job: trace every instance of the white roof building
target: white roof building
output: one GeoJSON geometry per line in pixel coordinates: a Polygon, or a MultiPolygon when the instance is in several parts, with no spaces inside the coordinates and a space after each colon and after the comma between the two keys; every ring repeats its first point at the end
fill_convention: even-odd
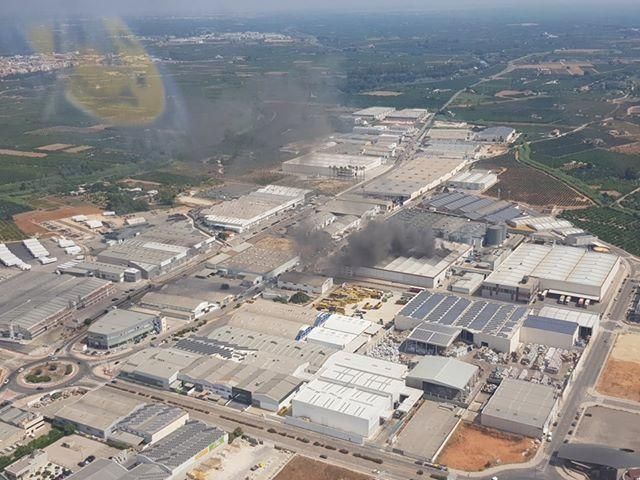
{"type": "Polygon", "coordinates": [[[238,199],[224,202],[202,211],[201,215],[206,223],[211,226],[238,232],[242,232],[258,223],[283,211],[301,204],[309,190],[272,185],[268,185],[238,199]]]}
{"type": "Polygon", "coordinates": [[[510,295],[530,279],[537,279],[539,282],[538,291],[548,290],[550,294],[567,295],[599,301],[605,296],[620,268],[620,257],[614,254],[598,253],[575,247],[556,245],[522,244],[492,273],[483,281],[483,296],[494,296],[507,299],[504,295],[510,295]]]}
{"type": "Polygon", "coordinates": [[[363,176],[368,172],[382,165],[382,158],[373,156],[344,155],[338,154],[318,152],[308,154],[287,161],[282,164],[283,172],[304,175],[317,175],[321,176],[349,178],[363,176]]]}
{"type": "Polygon", "coordinates": [[[381,419],[390,417],[400,397],[401,393],[405,391],[404,378],[407,370],[406,366],[346,352],[338,352],[331,356],[320,370],[316,378],[302,388],[292,399],[292,416],[287,418],[289,423],[337,437],[360,443],[373,434],[379,427],[381,419]]]}

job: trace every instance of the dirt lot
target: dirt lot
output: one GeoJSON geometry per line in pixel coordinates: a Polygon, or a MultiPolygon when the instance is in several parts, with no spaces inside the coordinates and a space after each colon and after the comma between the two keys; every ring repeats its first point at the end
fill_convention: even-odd
{"type": "Polygon", "coordinates": [[[318,461],[305,457],[299,456],[295,456],[278,474],[273,480],[372,480],[370,476],[318,461]]]}
{"type": "Polygon", "coordinates": [[[461,423],[437,459],[438,462],[452,468],[467,471],[480,471],[493,466],[505,464],[522,463],[530,459],[535,453],[537,447],[532,439],[489,429],[468,423],[461,423]]]}
{"type": "Polygon", "coordinates": [[[39,153],[35,152],[21,151],[9,149],[0,149],[0,155],[15,156],[21,157],[38,158],[43,158],[47,157],[47,153],[39,153]]]}
{"type": "Polygon", "coordinates": [[[619,153],[635,155],[640,153],[640,142],[631,143],[610,148],[610,150],[619,153]]]}
{"type": "Polygon", "coordinates": [[[637,346],[640,341],[640,334],[629,333],[618,336],[614,347],[602,373],[598,383],[597,390],[603,394],[635,401],[640,402],[640,350],[637,346]]]}
{"type": "Polygon", "coordinates": [[[28,235],[47,233],[46,229],[38,224],[42,222],[57,220],[83,214],[84,215],[99,214],[103,211],[94,205],[86,204],[87,205],[67,206],[51,210],[39,210],[27,212],[15,215],[13,219],[15,223],[21,231],[28,235]]]}

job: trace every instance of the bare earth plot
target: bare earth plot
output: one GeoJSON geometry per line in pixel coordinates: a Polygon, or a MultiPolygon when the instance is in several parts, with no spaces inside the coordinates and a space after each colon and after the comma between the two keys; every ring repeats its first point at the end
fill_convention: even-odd
{"type": "Polygon", "coordinates": [[[374,480],[370,476],[318,461],[305,457],[295,456],[278,474],[273,480],[374,480]]]}
{"type": "Polygon", "coordinates": [[[597,390],[602,394],[635,401],[640,403],[640,347],[640,334],[634,333],[628,333],[617,336],[616,342],[599,380],[597,390]]]}
{"type": "Polygon", "coordinates": [[[37,148],[37,150],[48,152],[56,152],[62,150],[63,150],[74,147],[75,146],[71,144],[55,143],[54,144],[50,144],[42,146],[37,148]]]}
{"type": "Polygon", "coordinates": [[[32,152],[15,150],[11,149],[0,149],[0,155],[13,156],[21,157],[36,158],[44,158],[48,155],[45,153],[32,152]]]}
{"type": "Polygon", "coordinates": [[[461,423],[437,459],[438,463],[443,464],[450,468],[466,471],[479,471],[498,465],[520,463],[528,461],[535,453],[538,446],[535,441],[529,438],[498,431],[465,422],[461,423]]]}
{"type": "Polygon", "coordinates": [[[83,215],[100,214],[102,210],[93,205],[87,204],[85,205],[71,206],[67,206],[51,210],[39,210],[21,213],[13,216],[13,221],[21,231],[28,235],[43,233],[48,231],[38,224],[43,222],[57,220],[70,217],[77,215],[83,215]]]}

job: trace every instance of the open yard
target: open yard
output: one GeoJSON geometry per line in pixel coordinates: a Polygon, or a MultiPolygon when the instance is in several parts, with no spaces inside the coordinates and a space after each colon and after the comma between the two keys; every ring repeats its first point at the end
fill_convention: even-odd
{"type": "Polygon", "coordinates": [[[600,377],[597,389],[600,393],[607,395],[631,400],[640,402],[640,350],[638,347],[640,340],[640,334],[634,333],[629,333],[618,336],[615,345],[600,377]]]}
{"type": "Polygon", "coordinates": [[[532,457],[537,449],[537,445],[532,439],[490,429],[465,422],[461,423],[437,459],[438,463],[443,464],[451,468],[467,471],[480,471],[494,466],[506,464],[521,463],[525,462],[532,457]]]}
{"type": "Polygon", "coordinates": [[[636,451],[640,450],[640,414],[605,407],[598,405],[587,408],[576,430],[575,439],[581,442],[606,445],[616,448],[624,448],[631,449],[636,451]]]}
{"type": "Polygon", "coordinates": [[[13,219],[15,223],[22,232],[29,235],[48,232],[38,224],[43,222],[68,218],[77,215],[81,215],[100,214],[102,210],[93,205],[87,204],[85,205],[71,206],[67,206],[51,210],[39,210],[21,213],[13,216],[13,219]]]}
{"type": "Polygon", "coordinates": [[[370,476],[349,470],[323,462],[313,460],[307,457],[299,456],[295,456],[278,474],[273,480],[372,480],[370,476]]]}

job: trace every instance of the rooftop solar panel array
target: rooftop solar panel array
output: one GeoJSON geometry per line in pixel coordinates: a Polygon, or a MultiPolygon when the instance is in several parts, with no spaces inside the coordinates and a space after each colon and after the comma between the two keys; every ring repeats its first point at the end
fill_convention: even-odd
{"type": "Polygon", "coordinates": [[[503,200],[499,200],[467,194],[459,192],[451,192],[449,193],[441,193],[425,201],[426,205],[441,211],[454,212],[473,220],[484,220],[491,223],[501,223],[521,216],[522,212],[512,204],[503,200]]]}
{"type": "Polygon", "coordinates": [[[483,300],[473,300],[449,294],[435,293],[423,291],[412,299],[401,311],[399,315],[412,318],[430,324],[447,327],[461,328],[474,333],[480,332],[501,337],[509,338],[518,325],[522,323],[527,315],[526,307],[483,300]]]}

